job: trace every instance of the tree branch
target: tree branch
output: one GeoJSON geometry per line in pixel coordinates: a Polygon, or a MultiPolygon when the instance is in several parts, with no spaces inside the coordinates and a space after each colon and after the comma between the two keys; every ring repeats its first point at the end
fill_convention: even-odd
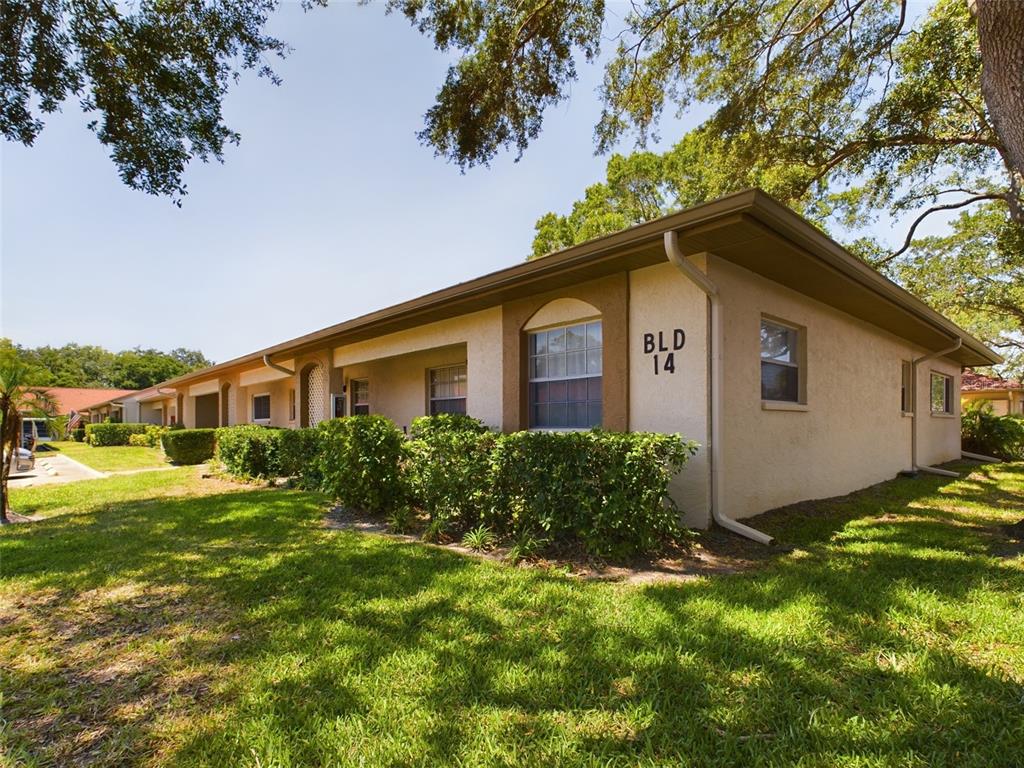
{"type": "Polygon", "coordinates": [[[933,206],[926,210],[913,222],[901,248],[884,258],[874,263],[876,268],[888,263],[899,256],[910,248],[912,242],[918,226],[931,214],[942,211],[959,209],[980,201],[989,200],[1006,199],[1006,194],[986,194],[977,195],[955,203],[933,206]]]}

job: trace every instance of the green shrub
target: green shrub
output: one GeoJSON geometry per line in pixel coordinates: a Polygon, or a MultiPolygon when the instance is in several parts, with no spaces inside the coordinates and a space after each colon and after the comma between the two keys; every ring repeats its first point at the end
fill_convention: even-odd
{"type": "Polygon", "coordinates": [[[589,432],[520,432],[499,436],[491,458],[489,524],[495,529],[516,537],[536,533],[555,539],[580,541],[588,551],[598,555],[617,556],[653,551],[680,535],[678,513],[668,494],[668,483],[695,451],[697,446],[676,436],[653,433],[615,433],[596,430],[589,432]]]}
{"type": "Polygon", "coordinates": [[[389,512],[404,502],[406,494],[401,464],[405,451],[404,436],[390,420],[378,415],[344,417],[326,421],[320,424],[321,449],[317,466],[322,476],[322,489],[347,506],[375,512],[389,512]]]}
{"type": "Polygon", "coordinates": [[[224,466],[228,473],[240,478],[275,477],[300,477],[305,487],[314,488],[319,486],[316,462],[319,451],[319,438],[317,430],[312,428],[294,429],[271,428],[255,425],[241,425],[216,429],[216,457],[224,466]]]}
{"type": "Polygon", "coordinates": [[[215,458],[221,462],[228,473],[238,478],[263,478],[275,476],[271,464],[271,447],[277,435],[281,430],[272,429],[257,425],[230,426],[216,429],[216,441],[215,458]]]}
{"type": "Polygon", "coordinates": [[[213,457],[215,446],[215,429],[188,429],[168,430],[162,437],[163,448],[168,458],[175,464],[190,465],[203,463],[213,457]]]}
{"type": "Polygon", "coordinates": [[[994,414],[991,404],[983,400],[969,403],[963,410],[961,422],[963,450],[1006,460],[1015,460],[1024,459],[1024,420],[1016,416],[998,416],[994,414]]]}
{"type": "Polygon", "coordinates": [[[79,427],[72,431],[71,435],[71,439],[75,442],[84,442],[86,437],[86,431],[84,427],[79,427]]]}
{"type": "Polygon", "coordinates": [[[129,437],[134,434],[144,434],[150,425],[142,423],[127,423],[106,422],[85,425],[86,442],[95,447],[124,446],[129,445],[129,437]]]}
{"type": "Polygon", "coordinates": [[[276,475],[283,477],[296,477],[300,479],[302,486],[308,489],[318,489],[321,484],[319,461],[321,440],[319,431],[315,428],[300,428],[277,430],[271,448],[271,465],[276,475]]]}
{"type": "Polygon", "coordinates": [[[410,490],[414,498],[432,520],[440,520],[440,528],[464,530],[478,523],[481,519],[488,502],[488,475],[491,454],[497,436],[480,421],[464,416],[446,414],[414,419],[410,433],[415,437],[408,445],[409,460],[406,467],[410,490]]]}
{"type": "Polygon", "coordinates": [[[162,436],[167,430],[167,428],[159,425],[147,425],[145,432],[140,434],[133,434],[129,436],[129,445],[139,447],[150,447],[155,448],[160,445],[162,436]]]}

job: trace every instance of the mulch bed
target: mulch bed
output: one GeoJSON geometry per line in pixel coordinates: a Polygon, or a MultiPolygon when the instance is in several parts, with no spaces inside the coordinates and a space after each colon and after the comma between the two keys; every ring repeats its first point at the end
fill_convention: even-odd
{"type": "MultiPolygon", "coordinates": [[[[517,567],[557,570],[582,579],[642,584],[647,583],[687,581],[703,577],[741,572],[755,568],[779,556],[788,550],[767,547],[718,529],[697,532],[692,542],[674,548],[658,557],[639,557],[621,561],[609,561],[591,556],[579,546],[563,545],[550,546],[538,557],[518,563],[517,567]]],[[[410,533],[392,533],[381,517],[360,511],[338,506],[328,511],[323,523],[327,528],[382,535],[401,541],[414,542],[496,562],[504,561],[509,551],[507,547],[498,547],[485,552],[472,550],[455,541],[428,543],[419,537],[426,523],[422,518],[410,533]]]]}

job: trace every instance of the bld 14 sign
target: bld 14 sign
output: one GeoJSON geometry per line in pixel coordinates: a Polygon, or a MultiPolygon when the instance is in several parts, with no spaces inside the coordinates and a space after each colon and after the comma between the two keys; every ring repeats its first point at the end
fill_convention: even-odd
{"type": "Polygon", "coordinates": [[[686,339],[685,331],[679,327],[671,331],[645,332],[643,336],[643,345],[644,353],[653,356],[654,370],[655,375],[659,375],[662,371],[673,374],[675,373],[675,363],[674,354],[684,347],[686,339]]]}

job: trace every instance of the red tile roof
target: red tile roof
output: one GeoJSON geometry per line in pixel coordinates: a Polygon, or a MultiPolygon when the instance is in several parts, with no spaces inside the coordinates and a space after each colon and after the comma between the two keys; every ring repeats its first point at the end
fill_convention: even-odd
{"type": "Polygon", "coordinates": [[[96,388],[75,388],[54,387],[46,389],[57,402],[57,413],[63,415],[70,414],[71,410],[78,411],[101,402],[134,393],[136,390],[96,388]]]}
{"type": "Polygon", "coordinates": [[[1001,390],[1024,390],[1024,385],[1019,381],[997,377],[992,377],[979,374],[970,369],[963,371],[961,382],[961,391],[970,392],[1001,390]]]}

